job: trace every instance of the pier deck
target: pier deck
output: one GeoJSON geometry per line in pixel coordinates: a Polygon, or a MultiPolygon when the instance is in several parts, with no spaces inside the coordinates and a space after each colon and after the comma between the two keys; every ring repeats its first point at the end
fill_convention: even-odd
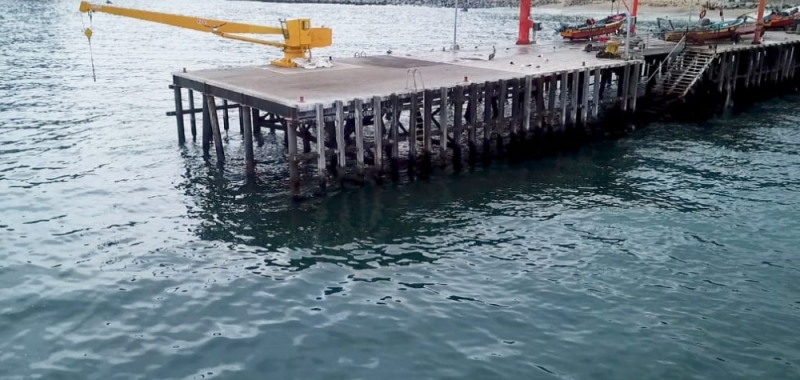
{"type": "Polygon", "coordinates": [[[489,81],[507,80],[526,76],[558,73],[586,69],[619,67],[630,63],[617,60],[598,59],[595,52],[583,52],[586,43],[553,42],[539,45],[501,47],[492,61],[487,60],[492,49],[465,47],[458,51],[434,52],[372,56],[356,58],[334,58],[333,67],[313,70],[281,68],[269,65],[203,70],[186,73],[174,73],[175,85],[200,91],[209,90],[211,94],[229,92],[263,100],[257,104],[248,104],[264,111],[293,116],[296,109],[301,112],[315,109],[315,104],[322,103],[326,108],[338,100],[379,97],[386,98],[393,93],[398,94],[428,89],[463,85],[465,77],[469,82],[483,83],[489,81]],[[409,71],[417,69],[416,77],[409,71]]]}
{"type": "Polygon", "coordinates": [[[248,176],[255,176],[253,140],[260,140],[261,128],[283,132],[291,193],[296,195],[301,191],[300,174],[312,172],[323,192],[331,180],[353,178],[360,181],[370,177],[378,179],[387,171],[396,177],[400,166],[408,168],[409,176],[429,172],[435,166],[461,168],[463,148],[469,165],[499,157],[549,150],[550,141],[574,140],[626,130],[642,96],[655,107],[693,96],[692,102],[713,108],[717,103],[730,107],[736,94],[751,94],[774,88],[786,88],[800,73],[800,35],[767,31],[761,45],[722,43],[710,46],[695,46],[648,40],[645,49],[631,50],[632,59],[598,59],[595,52],[584,52],[587,42],[553,42],[527,46],[499,47],[493,60],[488,59],[491,49],[464,46],[458,51],[436,51],[408,54],[397,52],[391,55],[333,58],[333,67],[307,70],[279,68],[267,65],[173,73],[176,111],[179,143],[185,143],[184,115],[188,114],[193,138],[197,138],[195,113],[202,113],[202,141],[205,156],[214,145],[218,164],[223,164],[225,156],[220,129],[229,130],[229,109],[238,110],[248,176]],[[194,92],[202,93],[202,108],[195,108],[194,92]],[[187,89],[189,110],[184,111],[183,89],[187,89]],[[222,111],[224,124],[220,125],[218,111],[222,111]]]}

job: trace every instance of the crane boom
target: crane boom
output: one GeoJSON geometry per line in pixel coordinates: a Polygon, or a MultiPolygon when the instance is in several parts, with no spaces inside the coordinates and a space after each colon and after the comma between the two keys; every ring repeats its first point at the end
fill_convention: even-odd
{"type": "Polygon", "coordinates": [[[83,13],[99,12],[179,27],[205,32],[209,32],[224,38],[283,48],[284,58],[272,61],[273,65],[284,67],[298,67],[293,59],[309,57],[311,48],[327,47],[331,45],[332,39],[332,31],[328,28],[310,28],[310,19],[281,20],[281,27],[275,27],[180,15],[89,3],[82,0],[79,10],[83,13]],[[238,35],[240,34],[251,34],[282,35],[284,39],[283,43],[275,41],[264,40],[238,35]]]}

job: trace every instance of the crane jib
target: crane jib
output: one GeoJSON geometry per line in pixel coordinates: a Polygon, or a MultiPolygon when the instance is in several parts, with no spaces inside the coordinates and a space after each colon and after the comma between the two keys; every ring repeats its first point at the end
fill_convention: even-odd
{"type": "Polygon", "coordinates": [[[273,65],[284,67],[298,67],[297,61],[310,61],[310,52],[312,48],[326,47],[332,45],[332,32],[330,28],[312,28],[309,19],[280,20],[281,26],[277,27],[259,25],[156,12],[144,10],[88,3],[84,1],[80,5],[80,11],[84,13],[104,13],[158,23],[205,32],[209,32],[224,38],[281,48],[283,52],[283,58],[272,61],[273,65]],[[241,36],[243,34],[260,34],[279,35],[283,36],[283,42],[271,41],[241,36]]]}

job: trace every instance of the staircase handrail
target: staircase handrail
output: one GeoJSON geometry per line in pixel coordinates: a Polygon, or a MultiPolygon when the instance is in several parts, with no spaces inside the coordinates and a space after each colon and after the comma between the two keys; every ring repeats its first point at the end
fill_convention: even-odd
{"type": "Polygon", "coordinates": [[[686,42],[686,34],[684,34],[680,41],[677,43],[664,59],[659,64],[658,70],[654,70],[654,72],[644,83],[649,83],[655,76],[661,72],[661,68],[665,65],[664,64],[674,57],[680,55],[685,50],[686,42]]]}

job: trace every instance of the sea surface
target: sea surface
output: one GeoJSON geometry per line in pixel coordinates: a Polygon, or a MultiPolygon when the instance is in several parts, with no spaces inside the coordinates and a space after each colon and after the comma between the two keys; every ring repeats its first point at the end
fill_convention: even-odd
{"type": "MultiPolygon", "coordinates": [[[[576,152],[515,164],[499,163],[459,174],[439,174],[428,180],[349,189],[296,204],[288,200],[281,137],[270,137],[257,152],[259,179],[255,186],[245,181],[240,134],[225,136],[229,160],[224,171],[204,162],[199,144],[176,145],[175,119],[164,115],[172,108],[171,71],[263,63],[277,55],[274,49],[103,14],[93,16],[92,55],[81,29],[91,21],[77,12],[79,1],[0,0],[0,265],[0,379],[716,379],[800,379],[800,96],[786,96],[699,124],[656,123],[618,140],[593,143],[576,152]],[[98,81],[92,80],[92,58],[98,81]]],[[[206,0],[114,0],[118,5],[271,24],[281,17],[311,17],[314,24],[334,27],[335,46],[323,52],[334,55],[437,49],[451,43],[453,10],[418,7],[308,5],[206,0]]],[[[509,44],[515,40],[515,9],[474,9],[460,15],[459,38],[466,45],[509,44]]],[[[548,29],[557,26],[559,10],[538,16],[548,29]]],[[[552,30],[540,33],[540,38],[554,38],[552,30]]]]}

